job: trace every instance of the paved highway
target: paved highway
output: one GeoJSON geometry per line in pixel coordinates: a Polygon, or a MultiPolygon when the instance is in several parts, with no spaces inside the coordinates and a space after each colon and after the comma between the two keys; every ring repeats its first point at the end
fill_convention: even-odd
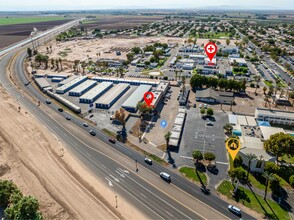
{"type": "MultiPolygon", "coordinates": [[[[114,144],[109,144],[107,136],[97,130],[97,137],[91,137],[87,132],[95,127],[84,128],[82,125],[83,121],[77,117],[72,116],[71,121],[66,121],[65,117],[68,113],[59,113],[57,110],[58,106],[53,103],[48,106],[44,106],[46,98],[28,82],[21,67],[26,53],[22,53],[17,59],[15,69],[21,83],[21,88],[42,102],[41,107],[37,107],[35,102],[23,95],[23,93],[15,89],[7,78],[5,74],[0,75],[1,82],[11,95],[17,99],[28,109],[46,126],[62,140],[66,143],[69,148],[97,177],[105,180],[115,192],[132,203],[149,217],[153,219],[163,218],[174,219],[219,219],[234,218],[238,218],[227,210],[228,203],[213,195],[207,196],[201,193],[200,188],[180,176],[176,174],[172,174],[172,183],[168,184],[161,180],[158,175],[162,170],[171,173],[170,170],[155,163],[151,167],[144,162],[143,156],[120,143],[114,144]],[[134,172],[135,169],[134,160],[138,160],[139,169],[138,173],[134,172]]],[[[9,53],[0,60],[0,69],[3,74],[5,71],[5,66],[12,57],[13,53],[9,53]]],[[[253,217],[244,213],[243,219],[253,219],[253,217]]]]}

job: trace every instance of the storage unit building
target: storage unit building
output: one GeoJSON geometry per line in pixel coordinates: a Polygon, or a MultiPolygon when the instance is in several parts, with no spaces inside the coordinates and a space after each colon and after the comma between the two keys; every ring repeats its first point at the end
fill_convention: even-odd
{"type": "Polygon", "coordinates": [[[77,86],[71,90],[69,92],[69,96],[80,96],[82,95],[94,87],[97,83],[96,81],[92,80],[86,80],[86,81],[77,86]]]}
{"type": "Polygon", "coordinates": [[[126,110],[132,112],[136,112],[137,110],[137,104],[142,101],[145,93],[151,90],[152,86],[150,85],[140,85],[132,94],[123,104],[122,107],[126,110]]]}
{"type": "Polygon", "coordinates": [[[64,78],[56,77],[52,78],[51,77],[51,82],[62,82],[60,81],[64,80],[64,78]]]}
{"type": "Polygon", "coordinates": [[[95,105],[96,105],[96,108],[101,108],[108,109],[124,94],[130,87],[130,85],[125,83],[121,83],[117,85],[109,90],[108,92],[98,99],[95,105]]]}
{"type": "Polygon", "coordinates": [[[49,91],[46,93],[53,98],[66,106],[72,110],[77,113],[81,113],[81,108],[68,100],[63,97],[62,96],[49,91]]]}
{"type": "Polygon", "coordinates": [[[56,77],[65,79],[68,78],[69,75],[67,74],[47,74],[47,78],[56,78],[56,77]]]}
{"type": "Polygon", "coordinates": [[[87,76],[81,76],[61,86],[56,89],[56,93],[63,94],[67,92],[75,87],[80,84],[87,80],[87,76]]]}
{"type": "Polygon", "coordinates": [[[58,83],[58,86],[61,86],[70,82],[75,79],[79,77],[78,75],[73,75],[75,76],[72,76],[68,78],[63,80],[62,82],[58,83]]]}
{"type": "Polygon", "coordinates": [[[45,88],[50,87],[52,86],[47,82],[45,78],[34,78],[35,81],[40,90],[42,90],[42,92],[45,88]]]}
{"type": "Polygon", "coordinates": [[[113,85],[113,83],[111,82],[103,82],[98,85],[97,85],[89,91],[80,97],[80,103],[93,103],[96,99],[100,97],[108,91],[113,85]]]}

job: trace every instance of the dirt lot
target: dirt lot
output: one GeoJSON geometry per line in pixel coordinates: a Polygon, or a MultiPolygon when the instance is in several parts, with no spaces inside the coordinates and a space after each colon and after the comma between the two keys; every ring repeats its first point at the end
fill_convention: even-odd
{"type": "MultiPolygon", "coordinates": [[[[59,43],[51,43],[53,52],[50,54],[48,54],[49,58],[60,58],[71,61],[77,60],[84,61],[88,61],[88,56],[94,61],[98,58],[96,53],[101,53],[99,58],[122,59],[126,59],[127,50],[133,47],[138,46],[144,46],[148,44],[152,44],[156,42],[167,43],[183,43],[185,38],[178,38],[156,37],[142,37],[130,38],[116,37],[114,38],[108,38],[88,40],[84,40],[70,41],[59,43]],[[113,49],[114,48],[121,48],[122,54],[118,57],[113,49]],[[63,57],[58,54],[64,51],[68,55],[63,57]]],[[[39,52],[46,54],[47,52],[46,47],[48,46],[44,46],[39,48],[39,52]]]]}
{"type": "Polygon", "coordinates": [[[26,196],[29,194],[34,196],[39,200],[41,211],[46,219],[114,219],[118,218],[123,219],[144,219],[144,216],[126,201],[123,201],[123,208],[119,213],[112,205],[115,193],[108,188],[106,184],[99,180],[68,151],[66,146],[62,144],[58,138],[53,134],[22,106],[19,113],[19,103],[9,97],[7,93],[0,86],[0,107],[1,111],[0,118],[0,178],[13,180],[26,196]]]}
{"type": "Polygon", "coordinates": [[[154,22],[162,19],[162,17],[160,16],[142,16],[122,15],[100,15],[102,16],[97,16],[97,21],[93,21],[93,23],[88,23],[81,25],[87,28],[93,29],[96,28],[108,30],[113,29],[121,29],[130,28],[144,24],[154,22]]]}
{"type": "Polygon", "coordinates": [[[59,21],[55,21],[41,22],[25,24],[20,24],[10,25],[0,26],[0,48],[3,48],[9,46],[9,45],[17,42],[27,38],[29,37],[31,32],[32,32],[34,27],[41,31],[43,31],[51,28],[65,23],[69,21],[70,20],[61,20],[59,21]]]}

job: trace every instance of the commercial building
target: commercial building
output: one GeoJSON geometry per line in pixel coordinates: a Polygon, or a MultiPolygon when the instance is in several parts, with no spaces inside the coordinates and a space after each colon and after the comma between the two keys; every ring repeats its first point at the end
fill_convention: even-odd
{"type": "Polygon", "coordinates": [[[80,96],[88,91],[94,87],[97,83],[96,81],[92,80],[86,80],[86,81],[77,86],[71,90],[69,92],[69,96],[80,96]]]}
{"type": "Polygon", "coordinates": [[[99,98],[95,104],[96,108],[102,108],[107,109],[111,107],[130,87],[130,85],[125,83],[120,83],[112,88],[105,94],[101,97],[99,98]]]}
{"type": "Polygon", "coordinates": [[[73,103],[66,99],[60,95],[56,94],[52,92],[48,91],[47,94],[51,97],[58,101],[72,110],[77,113],[80,113],[81,112],[81,108],[73,103]]]}
{"type": "Polygon", "coordinates": [[[132,85],[146,85],[157,86],[159,83],[159,81],[155,82],[157,81],[146,81],[138,80],[134,80],[119,78],[110,78],[104,77],[106,78],[102,77],[92,77],[91,79],[96,81],[99,82],[112,82],[117,84],[118,83],[126,83],[132,85]]]}
{"type": "Polygon", "coordinates": [[[180,108],[174,122],[174,124],[171,131],[171,135],[170,139],[169,144],[171,147],[178,147],[180,144],[182,133],[185,121],[186,115],[186,110],[182,108],[180,108]]]}
{"type": "Polygon", "coordinates": [[[40,90],[44,91],[45,88],[50,88],[52,89],[51,85],[47,82],[45,78],[34,78],[35,81],[40,90]]]}
{"type": "Polygon", "coordinates": [[[78,75],[73,75],[75,76],[72,76],[66,79],[59,83],[58,82],[58,86],[61,86],[66,84],[79,77],[78,75]]]}
{"type": "Polygon", "coordinates": [[[145,93],[151,90],[152,86],[150,85],[140,85],[132,94],[123,104],[122,107],[126,110],[132,112],[136,112],[137,110],[137,104],[143,100],[144,96],[145,93]]]}
{"type": "Polygon", "coordinates": [[[82,103],[92,103],[98,98],[107,92],[113,85],[113,83],[111,82],[103,82],[97,85],[89,91],[83,95],[79,98],[81,104],[82,103]]]}
{"type": "Polygon", "coordinates": [[[243,58],[229,58],[229,62],[231,65],[235,62],[238,63],[238,66],[247,66],[247,61],[243,58]]]}
{"type": "Polygon", "coordinates": [[[210,103],[214,103],[229,104],[233,104],[234,102],[234,94],[231,92],[226,92],[216,91],[210,88],[209,88],[202,90],[198,90],[196,93],[196,101],[198,101],[210,103]]]}
{"type": "Polygon", "coordinates": [[[294,124],[294,112],[276,110],[272,110],[261,108],[256,108],[255,112],[255,116],[256,120],[261,121],[267,121],[273,124],[278,124],[289,125],[293,126],[294,124]]]}
{"type": "Polygon", "coordinates": [[[60,82],[64,80],[64,78],[57,77],[53,77],[52,79],[51,77],[51,82],[60,82]]]}
{"type": "Polygon", "coordinates": [[[61,94],[63,94],[67,92],[73,88],[87,80],[87,76],[81,76],[61,86],[56,89],[56,93],[61,94]]]}
{"type": "Polygon", "coordinates": [[[68,78],[69,75],[67,74],[47,74],[47,78],[56,78],[56,77],[65,79],[68,78]]]}
{"type": "Polygon", "coordinates": [[[177,68],[181,68],[185,70],[191,70],[195,68],[196,64],[195,60],[191,59],[180,59],[176,64],[176,66],[177,68]]]}
{"type": "Polygon", "coordinates": [[[231,54],[235,54],[239,53],[239,47],[236,46],[222,45],[220,49],[220,51],[224,54],[226,53],[231,54]]]}

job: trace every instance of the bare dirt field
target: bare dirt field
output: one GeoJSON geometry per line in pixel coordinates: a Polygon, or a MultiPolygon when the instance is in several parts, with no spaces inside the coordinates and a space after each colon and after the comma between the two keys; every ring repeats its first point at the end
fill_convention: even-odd
{"type": "Polygon", "coordinates": [[[158,16],[142,16],[122,15],[100,15],[102,16],[97,16],[97,21],[95,21],[81,25],[83,27],[92,29],[97,28],[106,30],[117,29],[131,28],[142,25],[143,24],[154,22],[162,19],[164,17],[158,16]]]}
{"type": "MultiPolygon", "coordinates": [[[[144,46],[158,42],[172,44],[180,44],[184,42],[185,38],[179,38],[157,37],[138,37],[134,38],[122,37],[116,37],[112,38],[108,38],[88,40],[81,40],[61,42],[55,43],[51,43],[53,52],[50,54],[46,54],[51,58],[61,58],[65,60],[74,61],[74,60],[87,61],[88,57],[94,61],[98,58],[96,53],[100,53],[99,58],[120,59],[126,59],[127,49],[131,49],[133,47],[137,47],[144,46]],[[113,49],[114,48],[121,48],[122,54],[118,57],[113,49]],[[67,56],[61,56],[59,52],[66,52],[67,56]]],[[[39,48],[38,51],[44,54],[48,53],[47,52],[46,48],[49,44],[39,48]]]]}
{"type": "Polygon", "coordinates": [[[43,31],[51,28],[65,23],[69,21],[70,20],[58,20],[56,21],[52,21],[42,22],[23,24],[18,24],[10,25],[0,26],[0,48],[3,48],[22,40],[23,40],[29,37],[31,32],[32,32],[34,27],[41,31],[43,31]]]}

